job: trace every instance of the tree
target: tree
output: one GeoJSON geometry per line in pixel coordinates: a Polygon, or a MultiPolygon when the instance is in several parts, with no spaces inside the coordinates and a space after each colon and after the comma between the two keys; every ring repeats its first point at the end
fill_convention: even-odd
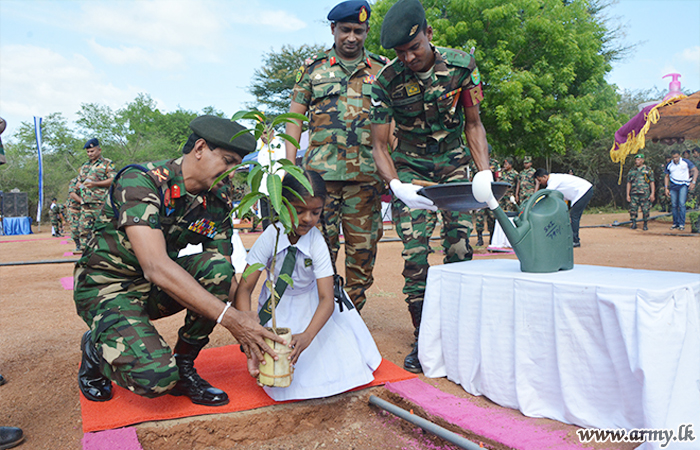
{"type": "MultiPolygon", "coordinates": [[[[540,0],[424,0],[427,20],[434,30],[433,44],[474,53],[480,70],[485,99],[481,104],[481,115],[489,140],[497,155],[527,155],[548,157],[569,152],[581,152],[588,143],[605,136],[611,136],[621,123],[616,107],[617,95],[613,86],[608,85],[604,77],[611,69],[610,63],[622,54],[625,49],[610,47],[615,37],[614,30],[609,30],[601,13],[607,4],[603,2],[580,0],[540,0]]],[[[388,54],[378,44],[380,24],[394,0],[380,0],[373,8],[371,32],[366,44],[370,50],[388,54]]]]}
{"type": "Polygon", "coordinates": [[[254,103],[246,106],[252,109],[259,109],[271,118],[275,116],[289,111],[292,90],[295,83],[297,71],[306,59],[323,50],[321,45],[308,45],[304,44],[297,48],[287,45],[283,46],[279,53],[272,51],[263,55],[263,64],[261,68],[255,70],[252,83],[248,90],[257,99],[254,103]]]}

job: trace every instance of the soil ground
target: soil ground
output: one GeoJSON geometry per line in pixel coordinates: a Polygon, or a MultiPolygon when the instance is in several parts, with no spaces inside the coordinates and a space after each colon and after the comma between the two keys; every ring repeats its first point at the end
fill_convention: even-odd
{"type": "MultiPolygon", "coordinates": [[[[76,314],[71,292],[62,288],[58,280],[72,275],[73,265],[68,263],[0,265],[0,371],[9,382],[0,388],[0,425],[22,427],[27,437],[22,449],[80,449],[83,435],[78,390],[76,379],[80,359],[79,340],[87,327],[76,314]]],[[[138,425],[137,431],[144,450],[187,449],[357,449],[394,448],[409,449],[454,448],[444,442],[397,418],[368,405],[369,395],[376,395],[408,408],[414,408],[380,387],[322,399],[281,405],[238,413],[207,416],[138,425]]],[[[602,227],[613,222],[627,220],[627,214],[584,214],[581,231],[582,247],[575,250],[575,263],[693,273],[700,273],[700,236],[669,230],[670,223],[661,219],[650,222],[650,231],[631,230],[627,227],[602,227]]],[[[413,340],[412,326],[401,291],[403,285],[401,243],[390,241],[379,243],[378,260],[374,271],[375,281],[362,314],[384,358],[400,366],[413,340]]],[[[0,236],[0,263],[76,259],[62,256],[74,246],[61,244],[62,239],[52,238],[45,225],[31,236],[0,236]]],[[[502,408],[481,397],[473,397],[448,379],[429,379],[421,376],[422,380],[448,393],[491,408],[502,408]]],[[[182,314],[156,322],[167,343],[174,345],[182,314]]],[[[532,419],[552,430],[566,430],[574,441],[576,427],[545,419],[532,419]]],[[[221,346],[235,343],[225,330],[216,328],[210,346],[221,346]]],[[[439,241],[434,241],[430,264],[441,264],[439,241]]],[[[258,235],[241,233],[243,241],[248,249],[258,235]]],[[[450,428],[476,441],[481,440],[468,431],[450,428]]],[[[595,447],[630,449],[634,447],[608,444],[595,447]]],[[[483,443],[488,448],[505,448],[489,441],[483,443]]],[[[391,239],[397,235],[388,229],[384,237],[391,239]]],[[[512,255],[494,255],[493,258],[516,258],[512,255]]],[[[476,253],[486,253],[485,248],[478,248],[476,253]]]]}

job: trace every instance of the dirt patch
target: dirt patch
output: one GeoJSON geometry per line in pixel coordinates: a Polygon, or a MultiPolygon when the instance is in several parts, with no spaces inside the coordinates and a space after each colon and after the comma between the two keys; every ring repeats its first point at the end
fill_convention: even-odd
{"type": "MultiPolygon", "coordinates": [[[[71,292],[62,288],[59,279],[72,276],[72,263],[0,266],[0,371],[9,381],[0,388],[0,425],[22,427],[27,437],[22,449],[80,449],[83,434],[76,378],[80,359],[79,340],[87,327],[76,314],[71,292]]],[[[244,412],[138,425],[137,432],[145,450],[198,449],[349,449],[403,448],[408,449],[455,448],[413,426],[368,404],[369,395],[376,395],[396,403],[401,403],[380,387],[329,398],[281,405],[244,412]]],[[[596,227],[581,229],[582,248],[575,249],[575,263],[694,273],[700,272],[700,238],[696,235],[669,231],[670,222],[652,221],[648,232],[621,227],[597,227],[628,219],[626,214],[590,214],[583,217],[582,225],[596,227]]],[[[381,242],[375,272],[375,281],[362,314],[384,358],[400,366],[413,340],[411,321],[401,291],[403,286],[401,242],[381,242]]],[[[0,237],[0,263],[73,259],[62,255],[74,247],[44,231],[33,235],[0,237]]],[[[448,379],[429,379],[421,376],[422,380],[448,393],[490,408],[501,408],[482,397],[473,397],[448,379]]],[[[183,317],[179,314],[156,322],[166,342],[174,345],[183,317]]],[[[216,329],[212,336],[210,346],[232,345],[233,340],[226,330],[216,329]]],[[[544,419],[535,419],[552,430],[565,431],[575,440],[575,427],[544,419]]],[[[430,264],[440,264],[442,259],[438,241],[434,241],[430,264]]],[[[250,247],[258,235],[241,234],[245,247],[250,247]]],[[[481,257],[516,259],[513,254],[481,257]]],[[[598,448],[634,448],[599,444],[598,448]]],[[[401,404],[419,414],[424,413],[414,406],[401,404]]],[[[395,238],[395,232],[388,230],[385,237],[395,238]]],[[[486,254],[486,249],[478,249],[478,253],[486,254]]]]}

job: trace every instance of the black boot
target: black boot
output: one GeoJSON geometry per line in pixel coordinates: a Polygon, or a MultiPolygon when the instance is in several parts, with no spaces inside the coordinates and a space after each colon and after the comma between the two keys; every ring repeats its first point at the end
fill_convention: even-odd
{"type": "Polygon", "coordinates": [[[16,427],[6,427],[2,426],[4,427],[0,427],[0,449],[9,449],[15,447],[23,442],[24,438],[23,433],[21,429],[16,427]]]}
{"type": "Polygon", "coordinates": [[[196,341],[186,339],[180,336],[174,350],[174,355],[179,372],[180,379],[175,386],[170,392],[171,395],[178,396],[186,395],[193,403],[208,406],[221,406],[229,403],[228,395],[223,391],[213,387],[206,381],[201,378],[194,367],[194,361],[203,347],[209,342],[208,337],[202,340],[196,341]]]}
{"type": "Polygon", "coordinates": [[[415,330],[414,331],[415,342],[412,351],[405,357],[404,364],[404,369],[413,373],[422,373],[422,368],[418,358],[418,338],[422,311],[423,301],[418,301],[416,302],[409,303],[409,310],[415,330]]]}
{"type": "Polygon", "coordinates": [[[643,231],[647,231],[648,230],[648,226],[647,221],[644,221],[643,226],[643,231]]]}
{"type": "Polygon", "coordinates": [[[630,229],[637,229],[636,219],[632,219],[631,221],[632,223],[630,227],[630,229]]]}
{"type": "Polygon", "coordinates": [[[477,237],[478,237],[477,241],[476,246],[482,246],[484,245],[483,236],[483,231],[477,231],[477,237]]]}
{"type": "Polygon", "coordinates": [[[84,396],[89,400],[99,402],[110,400],[112,397],[112,384],[110,380],[102,374],[100,367],[102,359],[96,349],[91,337],[91,331],[87,331],[82,337],[81,342],[82,359],[78,377],[79,387],[84,396]]]}

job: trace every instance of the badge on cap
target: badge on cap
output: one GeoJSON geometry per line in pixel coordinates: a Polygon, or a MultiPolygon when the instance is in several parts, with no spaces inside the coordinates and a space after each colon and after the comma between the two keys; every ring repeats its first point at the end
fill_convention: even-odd
{"type": "Polygon", "coordinates": [[[360,9],[358,17],[359,23],[363,23],[367,21],[368,17],[368,15],[367,10],[365,6],[362,6],[360,9]]]}
{"type": "Polygon", "coordinates": [[[409,33],[409,36],[413,36],[418,30],[419,25],[414,25],[411,29],[409,33]]]}

